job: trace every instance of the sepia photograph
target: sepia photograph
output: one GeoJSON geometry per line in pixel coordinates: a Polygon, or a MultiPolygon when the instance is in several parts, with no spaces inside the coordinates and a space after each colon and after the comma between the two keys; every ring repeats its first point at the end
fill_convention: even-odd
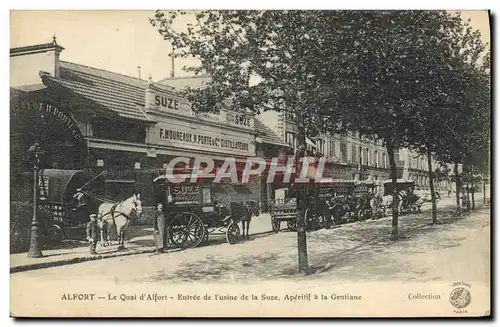
{"type": "Polygon", "coordinates": [[[492,12],[485,10],[171,10],[10,10],[10,101],[9,122],[10,148],[10,235],[10,316],[14,318],[193,318],[197,317],[280,318],[459,318],[491,316],[491,144],[492,128],[491,31],[492,12]]]}

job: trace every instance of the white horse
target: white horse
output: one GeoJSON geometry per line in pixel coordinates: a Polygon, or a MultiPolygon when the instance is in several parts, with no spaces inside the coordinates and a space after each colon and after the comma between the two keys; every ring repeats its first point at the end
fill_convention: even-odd
{"type": "Polygon", "coordinates": [[[104,244],[104,235],[103,230],[106,229],[107,239],[108,245],[110,242],[111,231],[115,230],[118,237],[118,250],[122,250],[125,249],[124,244],[124,237],[125,231],[133,217],[140,217],[143,211],[139,193],[134,195],[123,201],[116,204],[110,203],[104,203],[99,206],[98,212],[99,226],[101,230],[101,244],[104,244]]]}

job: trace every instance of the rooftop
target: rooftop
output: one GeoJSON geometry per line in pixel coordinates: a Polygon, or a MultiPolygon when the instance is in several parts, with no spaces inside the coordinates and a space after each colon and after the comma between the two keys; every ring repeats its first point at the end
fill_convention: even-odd
{"type": "Polygon", "coordinates": [[[60,61],[60,75],[58,79],[51,77],[52,81],[106,107],[115,112],[120,116],[127,118],[149,121],[149,117],[140,109],[145,106],[145,92],[148,82],[143,80],[125,75],[70,62],[60,61]]]}

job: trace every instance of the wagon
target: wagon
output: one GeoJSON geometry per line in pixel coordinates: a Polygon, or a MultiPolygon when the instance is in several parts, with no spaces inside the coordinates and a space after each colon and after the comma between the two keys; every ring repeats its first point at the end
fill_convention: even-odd
{"type": "Polygon", "coordinates": [[[355,204],[354,192],[356,184],[353,180],[339,180],[334,183],[332,187],[333,195],[330,201],[329,200],[330,210],[335,224],[339,224],[343,222],[349,222],[351,218],[351,213],[355,211],[356,203],[355,204]]]}
{"type": "MultiPolygon", "coordinates": [[[[286,222],[289,230],[294,231],[297,229],[297,218],[298,206],[296,196],[290,193],[290,189],[284,187],[267,192],[273,196],[268,200],[270,210],[272,230],[276,233],[280,231],[282,222],[286,222]]],[[[324,187],[320,188],[317,184],[316,188],[309,188],[304,190],[306,194],[305,205],[305,227],[307,231],[312,231],[320,229],[324,227],[326,222],[324,211],[329,209],[324,204],[327,198],[331,197],[332,194],[331,187],[324,187]]]]}
{"type": "Polygon", "coordinates": [[[364,181],[355,185],[353,195],[356,200],[357,205],[356,212],[358,220],[364,220],[373,217],[374,213],[372,206],[371,201],[374,198],[375,188],[379,186],[372,181],[364,181]]]}
{"type": "Polygon", "coordinates": [[[333,195],[329,202],[332,215],[335,223],[337,224],[345,222],[349,222],[354,219],[363,220],[367,219],[373,216],[372,201],[374,190],[377,186],[374,182],[368,181],[359,182],[352,180],[338,180],[340,181],[335,181],[332,187],[333,195]]]}
{"type": "MultiPolygon", "coordinates": [[[[401,213],[416,212],[420,210],[420,204],[419,198],[415,193],[414,195],[415,183],[412,181],[410,181],[399,179],[397,181],[397,190],[401,195],[401,213]]],[[[384,195],[393,195],[393,186],[391,180],[383,181],[384,189],[384,195]]]]}
{"type": "Polygon", "coordinates": [[[245,192],[228,184],[213,183],[214,177],[206,177],[196,182],[171,183],[165,174],[157,176],[154,180],[155,194],[157,202],[162,203],[167,219],[170,233],[170,239],[173,245],[180,248],[193,248],[208,240],[209,235],[219,232],[224,233],[228,244],[236,244],[240,238],[239,220],[233,217],[233,211],[244,205],[237,202],[232,202],[228,196],[226,201],[217,200],[214,194],[228,192],[227,188],[232,188],[237,192],[245,192]]]}
{"type": "Polygon", "coordinates": [[[272,198],[268,200],[270,212],[272,229],[275,233],[279,232],[281,227],[281,222],[287,222],[287,227],[291,230],[296,230],[297,226],[297,201],[295,197],[288,196],[289,188],[280,188],[275,190],[272,198]]]}
{"type": "Polygon", "coordinates": [[[85,184],[86,178],[84,171],[80,170],[45,169],[40,171],[39,178],[39,211],[50,240],[56,242],[79,234],[84,232],[84,228],[88,220],[89,206],[83,203],[79,203],[74,196],[77,192],[78,188],[85,184]]]}

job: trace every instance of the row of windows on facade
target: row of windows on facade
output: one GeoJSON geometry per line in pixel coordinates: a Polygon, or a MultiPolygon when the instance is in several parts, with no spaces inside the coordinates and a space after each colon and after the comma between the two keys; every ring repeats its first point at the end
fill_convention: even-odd
{"type": "MultiPolygon", "coordinates": [[[[325,140],[318,139],[316,143],[316,151],[325,155],[337,158],[339,161],[344,162],[358,163],[364,165],[376,167],[387,168],[389,165],[388,157],[386,153],[381,151],[373,150],[359,146],[355,144],[348,144],[348,142],[340,142],[340,156],[336,155],[335,140],[329,140],[329,150],[326,154],[324,150],[325,146],[325,140]],[[352,148],[349,156],[348,150],[348,145],[352,148]]],[[[294,133],[288,132],[286,134],[286,142],[289,146],[294,147],[296,146],[296,138],[294,133]]],[[[396,152],[394,161],[399,162],[399,156],[396,152]]]]}
{"type": "MultiPolygon", "coordinates": [[[[370,138],[366,136],[362,136],[359,132],[350,132],[350,130],[347,134],[349,137],[363,141],[382,146],[383,145],[383,141],[379,139],[377,140],[370,138]]],[[[294,114],[290,112],[286,112],[285,115],[287,121],[295,123],[296,119],[294,114]]],[[[324,142],[324,139],[318,139],[317,142],[324,142]]]]}
{"type": "MultiPolygon", "coordinates": [[[[428,168],[428,164],[427,159],[426,159],[419,157],[415,157],[411,162],[411,168],[425,170],[429,169],[428,168]]],[[[433,168],[437,168],[437,163],[435,162],[432,163],[433,168]]]]}

